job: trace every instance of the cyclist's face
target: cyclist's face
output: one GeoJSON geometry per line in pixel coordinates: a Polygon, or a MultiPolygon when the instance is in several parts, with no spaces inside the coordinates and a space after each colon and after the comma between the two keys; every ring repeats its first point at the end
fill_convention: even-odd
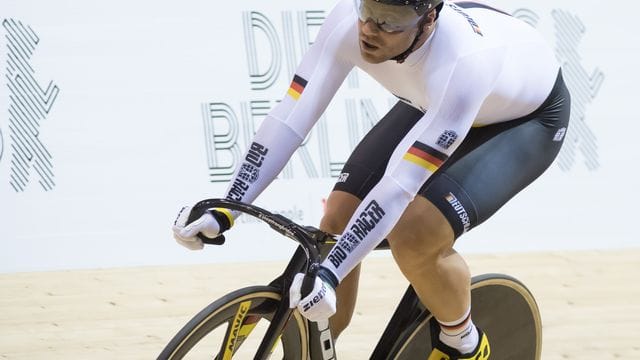
{"type": "Polygon", "coordinates": [[[384,4],[373,0],[355,0],[355,4],[359,19],[358,23],[359,35],[359,44],[361,55],[365,61],[372,63],[378,63],[386,61],[404,52],[412,43],[418,31],[418,26],[420,26],[420,18],[411,6],[397,6],[384,4]]]}
{"type": "Polygon", "coordinates": [[[396,32],[386,32],[379,29],[377,24],[370,20],[364,22],[360,19],[358,24],[359,34],[359,45],[361,55],[365,61],[375,64],[389,60],[402,53],[411,45],[417,33],[418,29],[416,26],[414,29],[396,32]]]}

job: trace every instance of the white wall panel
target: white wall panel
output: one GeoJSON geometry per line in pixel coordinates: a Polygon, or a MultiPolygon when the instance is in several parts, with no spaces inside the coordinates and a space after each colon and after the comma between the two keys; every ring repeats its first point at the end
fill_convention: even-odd
{"type": "MultiPolygon", "coordinates": [[[[233,165],[232,149],[242,150],[266,112],[284,95],[297,60],[309,45],[333,1],[248,1],[228,2],[187,0],[174,2],[4,0],[0,6],[0,71],[3,75],[0,90],[0,272],[74,268],[283,258],[293,249],[289,241],[264,239],[270,234],[266,227],[244,219],[229,233],[227,246],[190,253],[174,243],[169,228],[179,207],[206,197],[222,197],[229,167],[233,165]]],[[[639,155],[633,135],[639,131],[635,85],[640,82],[640,45],[627,34],[634,34],[636,5],[624,10],[603,10],[578,1],[503,1],[495,2],[540,29],[556,49],[573,96],[573,117],[565,148],[550,170],[484,225],[462,238],[458,246],[472,252],[521,251],[640,246],[634,227],[634,205],[639,203],[639,155]]],[[[349,77],[325,115],[281,177],[257,201],[265,207],[290,214],[302,223],[317,224],[322,212],[322,200],[329,192],[341,165],[360,136],[388,108],[392,97],[359,72],[349,77]]]]}

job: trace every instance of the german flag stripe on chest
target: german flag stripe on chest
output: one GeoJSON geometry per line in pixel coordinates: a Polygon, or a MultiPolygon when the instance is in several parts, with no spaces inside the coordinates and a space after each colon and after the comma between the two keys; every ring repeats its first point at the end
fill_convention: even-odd
{"type": "Polygon", "coordinates": [[[301,77],[297,75],[294,75],[294,77],[289,89],[287,93],[293,98],[293,99],[298,100],[307,84],[307,80],[306,80],[301,77]]]}
{"type": "Polygon", "coordinates": [[[402,158],[424,168],[433,173],[448,159],[447,155],[425,144],[416,141],[402,158]]]}

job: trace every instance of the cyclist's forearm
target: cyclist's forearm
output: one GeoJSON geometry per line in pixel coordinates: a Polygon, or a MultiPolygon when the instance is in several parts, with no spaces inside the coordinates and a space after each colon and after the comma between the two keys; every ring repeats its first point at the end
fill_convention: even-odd
{"type": "Polygon", "coordinates": [[[346,229],[321,265],[328,269],[336,276],[338,281],[342,281],[349,273],[358,264],[376,247],[385,236],[389,234],[414,196],[411,191],[403,188],[391,176],[384,176],[365,198],[356,210],[353,216],[347,225],[346,229]]]}
{"type": "MultiPolygon", "coordinates": [[[[248,203],[252,203],[258,196],[276,177],[284,167],[293,153],[305,138],[276,117],[269,115],[264,120],[238,165],[233,177],[229,184],[225,198],[248,203]]],[[[239,212],[232,212],[234,219],[239,216],[239,212]]]]}

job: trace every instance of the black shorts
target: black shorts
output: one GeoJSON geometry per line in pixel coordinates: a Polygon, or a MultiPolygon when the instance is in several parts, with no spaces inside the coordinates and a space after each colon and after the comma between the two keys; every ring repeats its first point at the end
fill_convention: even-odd
{"type": "MultiPolygon", "coordinates": [[[[509,200],[543,173],[551,164],[559,152],[568,126],[570,110],[570,95],[560,72],[549,96],[537,110],[522,118],[481,127],[472,128],[462,143],[437,172],[430,177],[420,189],[419,194],[432,202],[445,216],[454,230],[455,238],[486,220],[509,200]]],[[[341,171],[349,176],[341,176],[333,189],[344,191],[363,199],[384,174],[389,158],[403,138],[424,114],[418,110],[402,102],[398,102],[367,134],[356,147],[341,171]]]]}

